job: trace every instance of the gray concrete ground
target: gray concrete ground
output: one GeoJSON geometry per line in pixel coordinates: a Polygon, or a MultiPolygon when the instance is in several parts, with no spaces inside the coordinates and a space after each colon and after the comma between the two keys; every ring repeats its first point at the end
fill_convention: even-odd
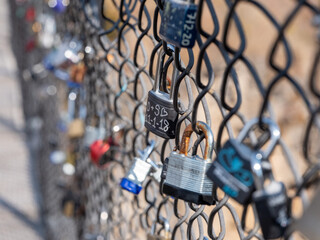
{"type": "Polygon", "coordinates": [[[23,116],[19,83],[16,77],[17,69],[16,63],[10,45],[10,13],[7,0],[0,0],[1,5],[0,12],[0,108],[0,240],[16,240],[23,239],[34,240],[43,239],[35,191],[33,185],[31,166],[28,149],[26,145],[26,138],[24,132],[24,120],[23,116]]]}

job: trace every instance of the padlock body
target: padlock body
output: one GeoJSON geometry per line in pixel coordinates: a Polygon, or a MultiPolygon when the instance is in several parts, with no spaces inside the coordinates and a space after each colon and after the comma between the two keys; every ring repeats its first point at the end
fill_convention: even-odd
{"type": "Polygon", "coordinates": [[[159,32],[161,37],[166,41],[178,47],[191,48],[194,46],[196,38],[197,31],[196,30],[196,23],[197,5],[192,3],[187,2],[178,0],[169,0],[164,2],[164,9],[162,13],[162,19],[159,32]]]}
{"type": "Polygon", "coordinates": [[[229,139],[221,149],[218,154],[215,160],[212,164],[207,172],[207,176],[220,188],[227,194],[241,204],[245,204],[251,201],[252,192],[254,191],[255,187],[253,177],[251,171],[251,167],[250,160],[252,156],[253,152],[250,148],[234,139],[229,139]]]}
{"type": "Polygon", "coordinates": [[[192,157],[183,155],[176,152],[172,152],[168,158],[166,158],[163,168],[162,175],[163,182],[162,191],[166,194],[181,199],[185,201],[190,202],[197,204],[202,204],[211,205],[215,203],[215,201],[212,195],[213,187],[213,183],[205,174],[209,167],[211,161],[203,159],[197,156],[192,156],[192,157]]]}
{"type": "Polygon", "coordinates": [[[77,118],[70,122],[69,127],[68,125],[68,130],[67,134],[69,138],[81,138],[84,134],[84,123],[82,119],[77,118]]]}
{"type": "Polygon", "coordinates": [[[164,236],[160,236],[151,234],[147,234],[147,240],[170,240],[171,238],[169,234],[168,233],[168,237],[164,236]]]}
{"type": "Polygon", "coordinates": [[[175,130],[178,117],[178,113],[174,110],[173,102],[170,98],[169,94],[159,91],[155,91],[151,90],[148,94],[148,98],[147,105],[145,120],[145,127],[150,131],[159,136],[167,139],[171,139],[175,137],[175,130]]]}
{"type": "Polygon", "coordinates": [[[94,142],[97,140],[100,140],[105,138],[106,133],[106,129],[104,128],[100,128],[92,126],[86,126],[84,138],[84,145],[89,148],[92,144],[94,142]]]}
{"type": "Polygon", "coordinates": [[[263,235],[265,239],[273,239],[282,237],[288,224],[287,198],[286,190],[284,184],[281,182],[272,181],[270,184],[265,187],[265,189],[256,191],[253,194],[252,199],[255,204],[257,211],[260,224],[263,235]]]}
{"type": "Polygon", "coordinates": [[[109,150],[110,149],[110,145],[108,142],[104,142],[106,141],[100,139],[92,143],[92,144],[90,147],[90,153],[91,159],[95,165],[96,164],[99,167],[105,167],[105,165],[108,162],[107,160],[106,162],[104,158],[104,157],[109,150]],[[101,164],[102,160],[104,160],[105,162],[105,164],[103,164],[101,164]]]}
{"type": "Polygon", "coordinates": [[[124,178],[122,179],[120,184],[122,188],[126,190],[135,194],[139,194],[142,188],[142,185],[145,180],[150,172],[151,168],[150,164],[138,158],[134,158],[133,164],[132,164],[130,169],[124,178]]]}

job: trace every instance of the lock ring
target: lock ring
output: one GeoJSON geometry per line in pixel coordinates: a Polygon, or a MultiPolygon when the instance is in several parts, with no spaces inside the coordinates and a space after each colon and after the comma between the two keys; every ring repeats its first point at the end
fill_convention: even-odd
{"type": "MultiPolygon", "coordinates": [[[[205,159],[209,159],[211,160],[213,149],[212,142],[213,144],[213,135],[209,125],[204,122],[200,121],[197,121],[196,125],[197,129],[204,133],[205,135],[206,142],[204,155],[203,158],[205,159]]],[[[183,134],[180,145],[179,149],[180,149],[179,153],[187,156],[188,149],[190,141],[190,137],[193,132],[192,126],[191,122],[186,128],[183,134]]]]}

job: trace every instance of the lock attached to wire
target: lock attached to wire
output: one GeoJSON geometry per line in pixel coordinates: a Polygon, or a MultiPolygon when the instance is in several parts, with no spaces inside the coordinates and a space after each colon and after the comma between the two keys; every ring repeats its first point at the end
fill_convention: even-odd
{"type": "Polygon", "coordinates": [[[93,142],[90,146],[90,154],[92,162],[98,167],[102,169],[103,169],[107,168],[110,164],[112,162],[117,159],[117,156],[120,152],[119,144],[119,140],[122,136],[125,125],[124,124],[120,124],[113,127],[111,132],[109,136],[105,137],[104,125],[100,125],[101,129],[93,133],[94,137],[97,137],[97,140],[93,141],[93,142]]]}
{"type": "Polygon", "coordinates": [[[131,166],[125,177],[123,178],[122,179],[120,184],[122,188],[130,192],[135,194],[139,194],[142,188],[142,185],[152,170],[153,166],[154,168],[154,164],[152,161],[149,157],[153,150],[155,145],[155,141],[153,139],[148,146],[142,151],[139,151],[139,157],[135,157],[131,166]]]}
{"type": "Polygon", "coordinates": [[[162,177],[163,181],[162,188],[163,193],[167,194],[185,201],[197,204],[202,204],[211,205],[215,203],[215,201],[212,195],[213,187],[213,182],[206,176],[206,172],[212,162],[213,140],[213,135],[211,129],[206,123],[200,121],[195,125],[200,131],[204,133],[206,140],[206,145],[203,159],[198,156],[189,156],[187,155],[190,137],[193,131],[192,128],[192,124],[188,125],[183,134],[180,145],[180,152],[172,152],[168,158],[166,158],[162,173],[162,177]]]}
{"type": "Polygon", "coordinates": [[[160,90],[160,84],[162,77],[163,72],[162,71],[164,63],[165,53],[163,49],[160,52],[155,80],[153,88],[148,94],[147,106],[146,110],[145,123],[145,127],[150,131],[158,136],[168,139],[171,139],[175,137],[175,130],[178,117],[178,113],[175,111],[173,103],[173,95],[175,83],[178,71],[174,66],[172,81],[170,89],[170,94],[160,90]]]}
{"type": "Polygon", "coordinates": [[[156,222],[155,222],[152,224],[150,233],[147,234],[147,240],[170,240],[171,238],[170,228],[170,224],[168,220],[160,216],[161,219],[163,223],[162,225],[163,225],[161,229],[163,229],[163,231],[162,235],[160,231],[157,232],[156,229],[156,222]]]}
{"type": "Polygon", "coordinates": [[[261,153],[257,153],[256,158],[252,158],[251,164],[254,181],[256,189],[252,196],[252,200],[256,208],[262,232],[265,239],[275,239],[284,236],[285,230],[289,224],[288,205],[288,199],[285,186],[282,182],[276,181],[270,171],[268,179],[269,180],[267,184],[265,184],[267,178],[265,178],[262,168],[261,161],[263,157],[261,153]]]}
{"type": "Polygon", "coordinates": [[[277,143],[280,137],[280,131],[277,125],[271,119],[263,118],[263,122],[266,126],[270,134],[270,142],[268,146],[264,151],[251,148],[244,143],[243,142],[252,128],[258,124],[259,120],[260,119],[256,118],[247,123],[240,132],[237,139],[229,139],[221,149],[218,154],[215,160],[212,164],[207,172],[207,176],[219,187],[227,194],[241,204],[245,204],[251,201],[252,192],[254,191],[255,187],[251,169],[251,161],[256,157],[258,153],[262,154],[266,158],[270,155],[277,143]]]}
{"type": "Polygon", "coordinates": [[[182,48],[191,48],[194,46],[197,35],[196,26],[196,18],[198,6],[190,1],[174,0],[166,0],[164,3],[164,8],[162,14],[162,19],[159,33],[162,38],[169,43],[175,46],[182,48]]]}

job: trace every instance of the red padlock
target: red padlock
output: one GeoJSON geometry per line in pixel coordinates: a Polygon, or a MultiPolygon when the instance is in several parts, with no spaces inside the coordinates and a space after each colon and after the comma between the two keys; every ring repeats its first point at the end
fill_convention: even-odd
{"type": "Polygon", "coordinates": [[[92,162],[100,168],[104,169],[108,167],[110,163],[114,160],[117,153],[119,153],[118,148],[118,143],[114,140],[112,136],[111,136],[105,140],[97,140],[91,144],[90,149],[90,154],[92,162]]]}

